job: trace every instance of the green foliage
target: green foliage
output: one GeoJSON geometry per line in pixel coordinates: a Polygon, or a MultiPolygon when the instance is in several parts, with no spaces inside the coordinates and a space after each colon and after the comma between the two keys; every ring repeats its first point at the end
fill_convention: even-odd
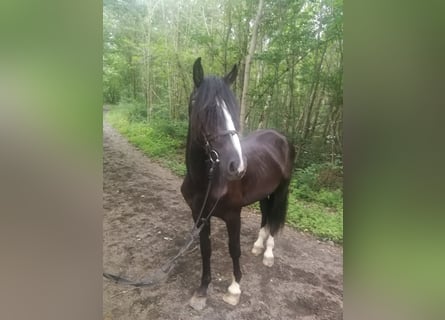
{"type": "Polygon", "coordinates": [[[338,242],[343,242],[343,206],[342,181],[342,167],[337,165],[333,165],[329,163],[323,164],[314,164],[302,169],[298,169],[295,171],[291,185],[291,190],[289,199],[288,220],[290,224],[303,230],[307,230],[320,237],[338,242]]]}
{"type": "Polygon", "coordinates": [[[162,164],[174,171],[178,175],[182,176],[185,174],[184,155],[184,144],[186,133],[186,126],[182,123],[168,123],[164,121],[156,122],[148,122],[145,120],[141,120],[141,110],[139,106],[130,104],[123,104],[125,105],[114,106],[106,113],[106,120],[108,121],[135,146],[153,159],[162,160],[162,164]]]}
{"type": "Polygon", "coordinates": [[[334,164],[328,163],[321,164],[314,164],[310,165],[305,168],[297,168],[294,174],[294,187],[298,189],[302,189],[306,188],[310,190],[318,192],[323,188],[333,190],[338,189],[342,189],[343,177],[342,166],[334,164]]]}
{"type": "Polygon", "coordinates": [[[291,225],[303,231],[308,231],[324,240],[331,240],[339,243],[343,243],[343,212],[330,209],[325,207],[325,206],[315,202],[308,202],[297,199],[294,194],[291,194],[289,200],[289,205],[288,209],[287,222],[291,225]]]}
{"type": "Polygon", "coordinates": [[[185,143],[186,143],[188,123],[183,121],[177,121],[173,122],[163,120],[165,121],[157,121],[153,124],[153,128],[157,131],[175,140],[177,145],[181,152],[185,150],[185,143]]]}
{"type": "Polygon", "coordinates": [[[147,121],[147,111],[146,107],[142,104],[136,104],[134,105],[130,105],[130,108],[128,109],[127,116],[128,119],[131,123],[136,122],[143,122],[147,121]]]}
{"type": "Polygon", "coordinates": [[[339,211],[343,209],[343,196],[341,190],[338,189],[333,191],[324,189],[322,189],[315,195],[314,200],[319,203],[323,204],[328,207],[336,208],[339,211]]]}

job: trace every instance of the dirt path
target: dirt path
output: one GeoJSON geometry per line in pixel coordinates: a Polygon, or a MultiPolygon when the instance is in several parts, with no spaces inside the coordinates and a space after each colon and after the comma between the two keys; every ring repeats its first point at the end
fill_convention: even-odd
{"type": "MultiPolygon", "coordinates": [[[[275,265],[270,269],[261,263],[262,256],[254,257],[250,252],[258,232],[260,216],[244,209],[242,215],[241,243],[242,251],[241,261],[243,276],[241,283],[242,296],[239,305],[234,307],[223,302],[222,297],[231,281],[232,265],[227,246],[227,236],[225,225],[217,218],[212,219],[212,272],[213,280],[205,309],[199,312],[189,307],[188,302],[195,288],[200,284],[201,264],[199,250],[195,250],[181,259],[165,283],[147,288],[135,288],[114,284],[104,279],[103,311],[104,319],[216,319],[342,319],[343,309],[343,251],[341,247],[321,243],[312,237],[287,227],[275,238],[275,265]]],[[[146,277],[176,252],[184,242],[192,223],[191,214],[179,191],[182,180],[143,155],[106,123],[104,123],[104,185],[103,258],[104,270],[134,279],[146,277]]]]}

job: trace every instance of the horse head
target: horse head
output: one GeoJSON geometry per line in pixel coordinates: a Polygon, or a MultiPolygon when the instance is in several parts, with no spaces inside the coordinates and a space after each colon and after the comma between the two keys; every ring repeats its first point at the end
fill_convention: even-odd
{"type": "Polygon", "coordinates": [[[246,171],[247,165],[246,158],[243,153],[239,135],[239,113],[240,109],[236,99],[230,87],[235,80],[237,75],[237,66],[235,65],[229,73],[223,77],[208,76],[204,78],[204,73],[200,57],[195,62],[193,68],[193,73],[194,89],[190,97],[189,107],[191,138],[196,144],[201,145],[209,160],[218,162],[218,170],[220,178],[230,180],[237,180],[241,179],[246,171]]]}

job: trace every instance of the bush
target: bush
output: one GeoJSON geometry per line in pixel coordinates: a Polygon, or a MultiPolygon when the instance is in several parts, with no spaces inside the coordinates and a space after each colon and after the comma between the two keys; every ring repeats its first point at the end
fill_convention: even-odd
{"type": "Polygon", "coordinates": [[[297,169],[294,175],[292,185],[292,194],[299,199],[311,202],[316,202],[328,207],[341,211],[343,210],[342,173],[342,168],[331,164],[314,164],[302,169],[297,169]]]}
{"type": "Polygon", "coordinates": [[[326,164],[321,166],[319,170],[317,178],[316,185],[321,188],[326,188],[332,190],[343,189],[343,171],[341,166],[334,165],[330,164],[326,164]]]}
{"type": "Polygon", "coordinates": [[[295,187],[298,189],[303,189],[316,191],[320,189],[319,188],[317,184],[319,165],[312,165],[302,169],[296,169],[296,171],[294,175],[295,187]]]}
{"type": "Polygon", "coordinates": [[[147,110],[145,106],[146,105],[139,104],[135,104],[137,105],[131,105],[127,112],[128,112],[127,117],[130,123],[131,122],[146,122],[147,120],[147,110]]]}
{"type": "Polygon", "coordinates": [[[323,189],[327,189],[331,190],[342,189],[343,180],[343,176],[342,167],[328,163],[323,164],[313,164],[305,168],[301,169],[296,169],[294,174],[295,186],[297,188],[302,188],[302,186],[306,186],[310,189],[317,192],[323,189]]]}
{"type": "Polygon", "coordinates": [[[161,134],[169,137],[178,141],[183,141],[182,145],[185,145],[187,134],[187,128],[188,124],[187,122],[183,122],[167,121],[163,120],[165,121],[156,121],[152,124],[151,124],[154,129],[161,134]]]}
{"type": "Polygon", "coordinates": [[[320,190],[315,196],[315,201],[316,201],[323,204],[328,207],[335,208],[338,210],[342,210],[343,206],[343,196],[341,190],[339,189],[333,191],[324,189],[320,190]]]}

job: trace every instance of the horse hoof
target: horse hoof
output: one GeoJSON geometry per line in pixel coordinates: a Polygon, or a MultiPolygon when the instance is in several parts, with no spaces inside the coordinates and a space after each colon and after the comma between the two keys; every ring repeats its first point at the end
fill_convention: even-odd
{"type": "Polygon", "coordinates": [[[252,253],[254,256],[258,256],[259,255],[263,252],[264,248],[265,247],[255,246],[252,249],[252,253]]]}
{"type": "Polygon", "coordinates": [[[231,305],[236,306],[239,302],[240,298],[240,294],[234,294],[227,292],[223,297],[223,301],[231,305]]]}
{"type": "Polygon", "coordinates": [[[203,310],[206,305],[206,297],[204,296],[199,296],[195,293],[190,300],[189,305],[194,309],[198,311],[203,310]]]}
{"type": "Polygon", "coordinates": [[[263,259],[263,264],[268,267],[272,267],[274,263],[274,257],[272,256],[273,257],[268,257],[264,256],[263,259]]]}

